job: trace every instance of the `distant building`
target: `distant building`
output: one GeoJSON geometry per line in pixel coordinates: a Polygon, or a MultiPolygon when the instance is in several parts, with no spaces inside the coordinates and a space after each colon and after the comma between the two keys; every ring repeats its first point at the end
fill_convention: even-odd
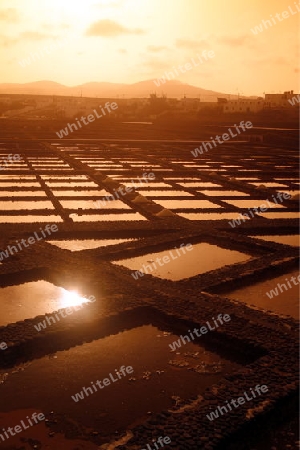
{"type": "Polygon", "coordinates": [[[199,98],[187,98],[185,97],[179,101],[179,107],[185,111],[197,111],[199,110],[200,100],[199,98]]]}
{"type": "Polygon", "coordinates": [[[282,108],[291,107],[292,105],[289,101],[298,96],[297,95],[296,93],[295,95],[293,90],[289,91],[287,91],[282,94],[265,94],[265,107],[268,108],[282,108]]]}
{"type": "Polygon", "coordinates": [[[201,111],[207,111],[205,112],[215,111],[222,112],[223,108],[223,104],[219,102],[201,102],[200,101],[198,110],[201,111]]]}
{"type": "Polygon", "coordinates": [[[234,100],[228,100],[227,102],[223,102],[223,109],[224,113],[230,113],[249,112],[256,113],[264,109],[264,106],[265,102],[263,98],[260,97],[256,99],[245,99],[241,98],[234,100]]]}
{"type": "Polygon", "coordinates": [[[226,98],[217,98],[218,105],[219,104],[224,104],[228,103],[228,99],[226,98]]]}

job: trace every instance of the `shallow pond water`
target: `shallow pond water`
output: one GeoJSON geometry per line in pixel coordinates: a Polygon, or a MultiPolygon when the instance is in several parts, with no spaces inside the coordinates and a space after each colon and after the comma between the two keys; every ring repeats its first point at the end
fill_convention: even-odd
{"type": "Polygon", "coordinates": [[[230,291],[231,292],[224,294],[229,298],[238,300],[248,305],[252,305],[261,309],[272,311],[278,314],[289,315],[299,320],[299,285],[300,279],[299,274],[299,270],[294,270],[284,275],[264,281],[261,281],[246,287],[230,291]],[[298,276],[298,287],[291,280],[292,276],[296,278],[296,283],[298,276]],[[274,291],[272,298],[268,298],[272,295],[270,291],[274,291]],[[280,290],[278,284],[282,286],[280,290]],[[286,288],[282,285],[286,284],[286,288]],[[269,296],[267,294],[268,291],[269,296]]]}
{"type": "Polygon", "coordinates": [[[72,306],[80,305],[88,301],[83,297],[84,293],[81,294],[76,291],[69,291],[61,287],[58,287],[44,280],[26,283],[14,286],[0,287],[1,316],[0,314],[0,326],[35,317],[39,315],[49,314],[60,309],[72,306]]]}
{"type": "Polygon", "coordinates": [[[155,200],[155,203],[159,204],[165,208],[170,209],[192,209],[197,208],[201,209],[216,208],[222,208],[221,206],[207,200],[194,200],[190,199],[192,200],[155,200]]]}
{"type": "Polygon", "coordinates": [[[64,240],[55,241],[53,240],[47,242],[50,244],[60,248],[72,251],[79,251],[98,248],[103,247],[117,245],[121,243],[133,241],[138,240],[136,239],[84,239],[80,240],[64,240]]]}
{"type": "Polygon", "coordinates": [[[94,222],[117,221],[142,221],[147,220],[146,217],[145,217],[138,213],[134,213],[114,214],[87,214],[77,215],[75,212],[74,214],[70,214],[71,219],[75,222],[94,222]]]}
{"type": "MultiPolygon", "coordinates": [[[[206,388],[219,381],[223,376],[241,368],[242,364],[236,361],[233,354],[230,359],[213,349],[204,347],[199,337],[196,343],[188,342],[174,353],[169,346],[180,339],[178,335],[162,327],[150,324],[146,324],[111,335],[66,351],[59,351],[54,354],[31,362],[6,372],[5,381],[0,387],[2,412],[27,408],[39,409],[46,414],[54,410],[54,418],[67,418],[67,422],[76,424],[90,432],[95,429],[103,440],[109,441],[109,436],[117,430],[124,430],[164,410],[172,409],[177,403],[202,394],[206,388]],[[122,365],[133,368],[125,376],[121,375],[120,369],[122,365]],[[98,379],[102,384],[102,388],[95,386],[98,379]],[[83,395],[82,399],[78,398],[78,393],[83,395]],[[104,386],[103,379],[108,379],[104,386]]],[[[30,432],[34,436],[35,426],[30,432]]]]}
{"type": "Polygon", "coordinates": [[[198,192],[208,196],[213,196],[228,197],[245,196],[249,196],[250,194],[239,191],[234,190],[230,191],[226,190],[200,190],[196,192],[198,192]]]}
{"type": "Polygon", "coordinates": [[[161,251],[156,253],[152,253],[124,260],[114,261],[115,264],[124,266],[134,271],[139,271],[150,274],[156,277],[176,281],[187,278],[213,270],[217,269],[224,266],[242,262],[249,260],[252,256],[233,250],[225,249],[216,245],[205,243],[200,243],[192,246],[192,250],[188,250],[184,248],[174,248],[170,250],[161,251]],[[166,255],[170,261],[165,263],[162,260],[166,255]]]}

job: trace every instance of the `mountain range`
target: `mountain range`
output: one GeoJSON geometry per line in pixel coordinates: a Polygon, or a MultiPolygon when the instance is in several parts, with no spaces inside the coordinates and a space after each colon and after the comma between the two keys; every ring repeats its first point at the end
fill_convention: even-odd
{"type": "MultiPolygon", "coordinates": [[[[217,97],[224,97],[229,98],[228,94],[221,93],[216,91],[208,90],[181,82],[176,80],[167,80],[157,87],[157,80],[148,80],[130,84],[125,84],[105,82],[92,82],[70,87],[56,82],[44,80],[46,81],[40,81],[21,84],[15,83],[8,83],[0,84],[0,94],[20,94],[43,95],[77,96],[107,98],[149,98],[150,94],[156,93],[159,96],[165,95],[169,98],[182,98],[185,96],[188,98],[200,98],[201,101],[207,101],[212,102],[217,101],[217,97]]],[[[229,95],[232,100],[237,97],[236,95],[229,95]]]]}

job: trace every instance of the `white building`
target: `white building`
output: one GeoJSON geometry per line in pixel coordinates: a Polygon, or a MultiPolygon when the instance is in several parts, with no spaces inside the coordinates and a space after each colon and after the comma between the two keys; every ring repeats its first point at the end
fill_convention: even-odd
{"type": "Polygon", "coordinates": [[[223,106],[223,110],[226,114],[227,113],[252,112],[255,113],[264,109],[264,106],[265,102],[263,98],[260,97],[256,99],[244,99],[228,100],[223,106]]]}
{"type": "Polygon", "coordinates": [[[297,97],[297,94],[294,94],[294,91],[287,91],[282,94],[265,94],[265,107],[268,108],[283,108],[290,107],[293,105],[288,101],[290,100],[297,97]]]}

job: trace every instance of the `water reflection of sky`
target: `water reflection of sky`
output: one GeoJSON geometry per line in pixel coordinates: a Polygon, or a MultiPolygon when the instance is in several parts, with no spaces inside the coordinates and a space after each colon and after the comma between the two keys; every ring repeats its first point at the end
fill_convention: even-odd
{"type": "Polygon", "coordinates": [[[125,260],[114,261],[115,264],[124,266],[133,271],[139,270],[144,273],[148,273],[156,277],[167,279],[175,281],[190,277],[207,272],[211,270],[215,270],[226,265],[244,262],[250,259],[250,255],[245,254],[238,251],[226,249],[221,247],[203,242],[204,243],[194,244],[192,250],[173,249],[144,255],[125,260]],[[169,261],[165,263],[161,261],[164,256],[169,256],[169,261]]]}
{"type": "Polygon", "coordinates": [[[81,305],[90,301],[79,291],[75,288],[72,290],[67,290],[61,287],[56,286],[44,280],[34,282],[30,282],[15,286],[11,286],[0,288],[0,326],[4,326],[10,323],[35,317],[41,315],[50,314],[60,309],[81,305]]]}
{"type": "Polygon", "coordinates": [[[60,299],[61,308],[65,308],[77,306],[82,305],[86,303],[89,303],[89,300],[84,297],[79,293],[75,290],[74,291],[70,291],[63,289],[62,290],[62,291],[60,299]]]}
{"type": "Polygon", "coordinates": [[[98,248],[101,247],[109,246],[131,241],[135,240],[137,239],[104,239],[100,240],[88,239],[82,240],[72,240],[58,241],[52,240],[47,242],[58,247],[64,249],[72,251],[79,251],[98,248]]]}

